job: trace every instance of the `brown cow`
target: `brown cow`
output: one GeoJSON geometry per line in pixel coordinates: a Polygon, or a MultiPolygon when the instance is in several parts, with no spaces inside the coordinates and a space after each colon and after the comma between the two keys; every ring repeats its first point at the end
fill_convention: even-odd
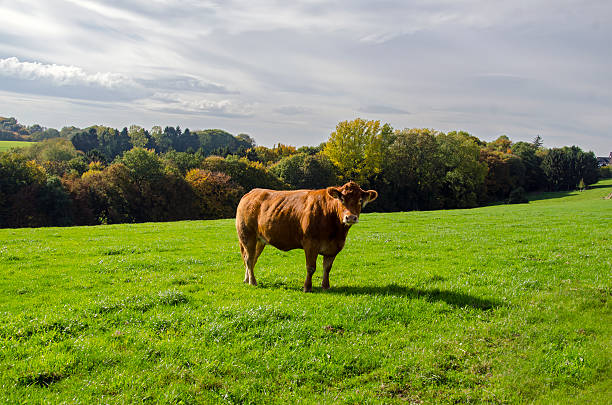
{"type": "Polygon", "coordinates": [[[246,268],[244,282],[257,285],[254,274],[254,266],[265,245],[269,244],[281,250],[286,251],[299,248],[305,251],[307,272],[303,290],[309,293],[312,289],[312,276],[316,269],[316,259],[319,254],[323,256],[323,270],[322,289],[329,289],[329,273],[336,255],[343,249],[346,237],[351,225],[357,223],[362,209],[367,203],[376,199],[378,195],[374,190],[364,191],[355,182],[349,182],[343,186],[317,190],[278,191],[264,189],[254,189],[242,197],[237,209],[236,226],[242,255],[246,268]]]}

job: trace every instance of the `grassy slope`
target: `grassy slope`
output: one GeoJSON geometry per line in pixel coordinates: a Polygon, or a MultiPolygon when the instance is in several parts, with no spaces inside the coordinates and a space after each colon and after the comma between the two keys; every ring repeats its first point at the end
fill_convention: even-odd
{"type": "MultiPolygon", "coordinates": [[[[11,402],[122,402],[145,399],[163,402],[372,402],[549,402],[603,403],[612,401],[612,200],[601,199],[612,191],[612,180],[584,193],[549,194],[529,204],[462,210],[364,215],[351,232],[345,250],[339,255],[331,274],[332,291],[300,292],[305,273],[303,251],[282,252],[267,246],[255,270],[260,285],[255,288],[242,284],[243,271],[232,220],[205,221],[71,228],[0,230],[0,400],[11,402]]],[[[320,262],[315,282],[320,284],[320,262]]]]}
{"type": "Polygon", "coordinates": [[[30,146],[37,142],[14,141],[0,141],[0,152],[4,152],[9,150],[13,148],[20,148],[30,146]]]}

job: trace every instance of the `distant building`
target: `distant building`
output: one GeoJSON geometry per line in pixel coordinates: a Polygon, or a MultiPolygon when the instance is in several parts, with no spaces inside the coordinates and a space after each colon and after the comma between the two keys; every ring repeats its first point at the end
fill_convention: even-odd
{"type": "Polygon", "coordinates": [[[597,160],[599,167],[606,166],[612,166],[612,153],[611,151],[608,157],[597,157],[597,160]]]}

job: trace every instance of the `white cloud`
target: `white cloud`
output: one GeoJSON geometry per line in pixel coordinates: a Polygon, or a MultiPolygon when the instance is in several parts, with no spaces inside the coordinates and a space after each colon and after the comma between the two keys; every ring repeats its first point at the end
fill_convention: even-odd
{"type": "Polygon", "coordinates": [[[222,117],[247,117],[253,115],[253,106],[242,103],[237,103],[227,99],[217,100],[204,99],[198,96],[175,93],[165,93],[161,92],[156,94],[149,100],[144,100],[145,108],[157,111],[169,112],[179,114],[198,114],[222,117]]]}
{"type": "Polygon", "coordinates": [[[47,82],[57,86],[98,86],[107,89],[114,89],[136,85],[132,80],[120,74],[108,72],[104,72],[88,73],[79,67],[53,64],[45,64],[37,62],[21,62],[17,57],[8,57],[10,58],[0,59],[0,75],[16,79],[33,81],[38,80],[47,82]]]}

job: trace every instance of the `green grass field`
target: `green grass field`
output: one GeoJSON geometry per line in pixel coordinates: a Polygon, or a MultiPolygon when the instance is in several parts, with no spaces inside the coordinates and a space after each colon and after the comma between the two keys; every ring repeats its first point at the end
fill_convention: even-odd
{"type": "Polygon", "coordinates": [[[36,142],[13,141],[0,141],[0,152],[5,152],[13,148],[18,148],[27,147],[32,145],[36,143],[36,142]]]}
{"type": "Polygon", "coordinates": [[[282,252],[267,246],[254,271],[260,286],[252,287],[242,283],[244,273],[232,220],[198,221],[90,227],[0,230],[0,401],[8,403],[268,403],[612,403],[612,200],[602,199],[612,191],[612,181],[608,180],[583,193],[544,193],[528,204],[494,206],[468,210],[373,214],[364,214],[352,231],[331,272],[331,291],[322,291],[320,260],[311,295],[301,292],[305,272],[303,251],[282,252]]]}

